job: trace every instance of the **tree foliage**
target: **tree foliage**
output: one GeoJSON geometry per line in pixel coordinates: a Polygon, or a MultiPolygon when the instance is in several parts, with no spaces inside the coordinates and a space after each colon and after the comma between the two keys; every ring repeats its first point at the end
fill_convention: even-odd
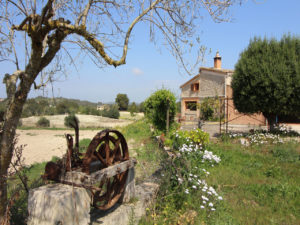
{"type": "Polygon", "coordinates": [[[145,111],[144,108],[144,102],[141,102],[138,107],[139,108],[139,112],[144,112],[145,111]]]}
{"type": "Polygon", "coordinates": [[[127,96],[127,94],[121,94],[119,93],[116,98],[115,101],[119,108],[119,110],[122,110],[123,111],[128,109],[129,100],[127,96]]]}
{"type": "Polygon", "coordinates": [[[300,38],[290,36],[284,36],[279,42],[275,39],[267,39],[255,38],[251,40],[247,49],[242,52],[238,61],[235,67],[232,83],[234,104],[238,111],[245,113],[253,113],[262,112],[264,116],[268,119],[270,126],[274,124],[276,115],[299,115],[300,111],[300,38]]]}
{"type": "Polygon", "coordinates": [[[174,123],[174,119],[176,114],[176,99],[174,94],[170,91],[166,89],[162,89],[153,93],[144,103],[145,115],[148,120],[154,125],[154,127],[161,131],[165,131],[166,130],[166,126],[167,110],[169,106],[169,116],[170,126],[174,123]]]}
{"type": "Polygon", "coordinates": [[[135,113],[139,112],[138,111],[138,108],[135,102],[132,102],[129,107],[129,111],[132,117],[133,115],[134,117],[135,113]]]}

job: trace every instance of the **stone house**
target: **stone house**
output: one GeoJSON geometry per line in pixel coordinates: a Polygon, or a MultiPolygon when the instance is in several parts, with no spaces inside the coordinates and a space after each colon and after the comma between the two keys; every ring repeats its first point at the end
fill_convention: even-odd
{"type": "Polygon", "coordinates": [[[197,120],[200,116],[200,111],[199,106],[204,98],[211,97],[218,97],[220,101],[222,107],[220,108],[221,112],[225,113],[226,122],[228,121],[232,124],[241,124],[262,125],[266,125],[266,121],[262,114],[256,114],[248,115],[239,113],[234,107],[232,96],[231,79],[232,81],[233,70],[221,68],[221,58],[218,52],[214,58],[214,67],[210,68],[206,67],[200,67],[198,74],[180,86],[181,90],[181,118],[186,121],[193,121],[197,120]]]}
{"type": "Polygon", "coordinates": [[[102,105],[97,105],[97,110],[100,111],[107,109],[109,109],[109,105],[105,104],[100,104],[102,105]]]}

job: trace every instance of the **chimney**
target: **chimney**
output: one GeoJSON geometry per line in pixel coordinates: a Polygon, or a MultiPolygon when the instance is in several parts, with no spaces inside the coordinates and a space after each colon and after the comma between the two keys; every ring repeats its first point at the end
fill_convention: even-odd
{"type": "Polygon", "coordinates": [[[217,69],[221,69],[221,58],[218,51],[217,50],[216,56],[214,58],[214,68],[217,69]]]}

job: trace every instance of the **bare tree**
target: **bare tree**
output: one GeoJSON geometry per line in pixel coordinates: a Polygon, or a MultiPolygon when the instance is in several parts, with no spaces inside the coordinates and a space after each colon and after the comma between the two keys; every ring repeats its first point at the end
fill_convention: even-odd
{"type": "Polygon", "coordinates": [[[184,55],[192,48],[198,48],[192,40],[200,40],[193,36],[197,28],[198,20],[205,16],[205,13],[211,16],[215,22],[221,22],[228,19],[227,10],[233,4],[243,0],[113,0],[11,0],[0,0],[0,62],[9,61],[15,66],[15,71],[7,71],[3,80],[6,86],[7,98],[7,107],[0,133],[0,223],[3,218],[7,201],[7,172],[13,153],[13,142],[16,132],[16,128],[29,92],[32,87],[37,88],[44,86],[46,82],[52,80],[52,75],[57,71],[53,68],[47,73],[47,69],[53,65],[58,68],[57,62],[63,62],[63,60],[55,60],[55,57],[68,57],[73,63],[75,55],[82,51],[94,61],[96,65],[102,67],[110,65],[116,67],[126,63],[126,59],[129,43],[133,29],[138,23],[144,23],[149,26],[150,40],[158,44],[167,44],[168,48],[183,66],[187,70],[184,60],[184,55]],[[49,75],[48,79],[45,74],[49,75]]]}

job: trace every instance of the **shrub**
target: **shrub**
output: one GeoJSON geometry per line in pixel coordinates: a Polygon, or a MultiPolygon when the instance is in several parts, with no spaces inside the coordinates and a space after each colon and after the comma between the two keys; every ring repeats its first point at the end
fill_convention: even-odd
{"type": "Polygon", "coordinates": [[[43,117],[39,117],[41,118],[37,121],[36,125],[39,127],[50,127],[50,122],[47,118],[43,117]]]}
{"type": "Polygon", "coordinates": [[[71,114],[67,116],[64,119],[64,125],[67,127],[74,128],[78,126],[79,126],[79,119],[73,114],[71,114]]]}
{"type": "Polygon", "coordinates": [[[166,129],[166,123],[167,109],[169,105],[169,124],[171,127],[174,122],[174,120],[176,112],[176,99],[173,93],[170,91],[166,89],[161,89],[152,94],[145,102],[144,105],[145,113],[145,117],[153,124],[155,128],[161,131],[165,131],[166,129]]]}
{"type": "Polygon", "coordinates": [[[201,118],[201,119],[206,120],[217,120],[218,118],[217,112],[219,111],[219,102],[218,98],[205,98],[201,104],[200,106],[201,118]]]}
{"type": "Polygon", "coordinates": [[[218,165],[221,160],[221,158],[208,149],[194,144],[197,143],[208,143],[208,135],[198,129],[199,130],[187,131],[180,131],[173,133],[176,138],[181,140],[185,143],[178,148],[178,152],[171,158],[166,158],[163,163],[161,173],[162,177],[161,182],[160,189],[155,207],[152,211],[149,208],[150,221],[157,224],[200,224],[200,222],[194,222],[195,217],[199,212],[199,217],[209,216],[212,215],[217,208],[222,202],[223,197],[219,195],[214,187],[209,185],[206,181],[206,178],[210,175],[209,169],[218,165]],[[192,208],[196,214],[190,214],[192,208]],[[182,215],[188,215],[183,217],[182,215]]]}
{"type": "Polygon", "coordinates": [[[278,125],[274,126],[274,127],[271,132],[273,134],[277,134],[281,136],[293,137],[294,136],[300,136],[300,134],[297,132],[292,130],[285,125],[280,125],[282,124],[278,125]]]}
{"type": "Polygon", "coordinates": [[[129,109],[131,116],[135,116],[135,113],[139,112],[138,111],[138,109],[134,101],[129,107],[129,109]]]}
{"type": "Polygon", "coordinates": [[[107,109],[104,109],[101,113],[102,116],[105,117],[113,118],[118,119],[120,116],[119,109],[118,111],[118,107],[117,105],[113,105],[111,106],[107,109]]]}
{"type": "MultiPolygon", "coordinates": [[[[172,141],[172,147],[177,150],[184,145],[192,144],[204,147],[208,145],[209,141],[209,134],[205,132],[200,129],[194,129],[196,130],[186,131],[180,130],[172,133],[170,136],[170,138],[172,141]]],[[[168,141],[166,142],[170,144],[170,142],[168,141]]]]}

